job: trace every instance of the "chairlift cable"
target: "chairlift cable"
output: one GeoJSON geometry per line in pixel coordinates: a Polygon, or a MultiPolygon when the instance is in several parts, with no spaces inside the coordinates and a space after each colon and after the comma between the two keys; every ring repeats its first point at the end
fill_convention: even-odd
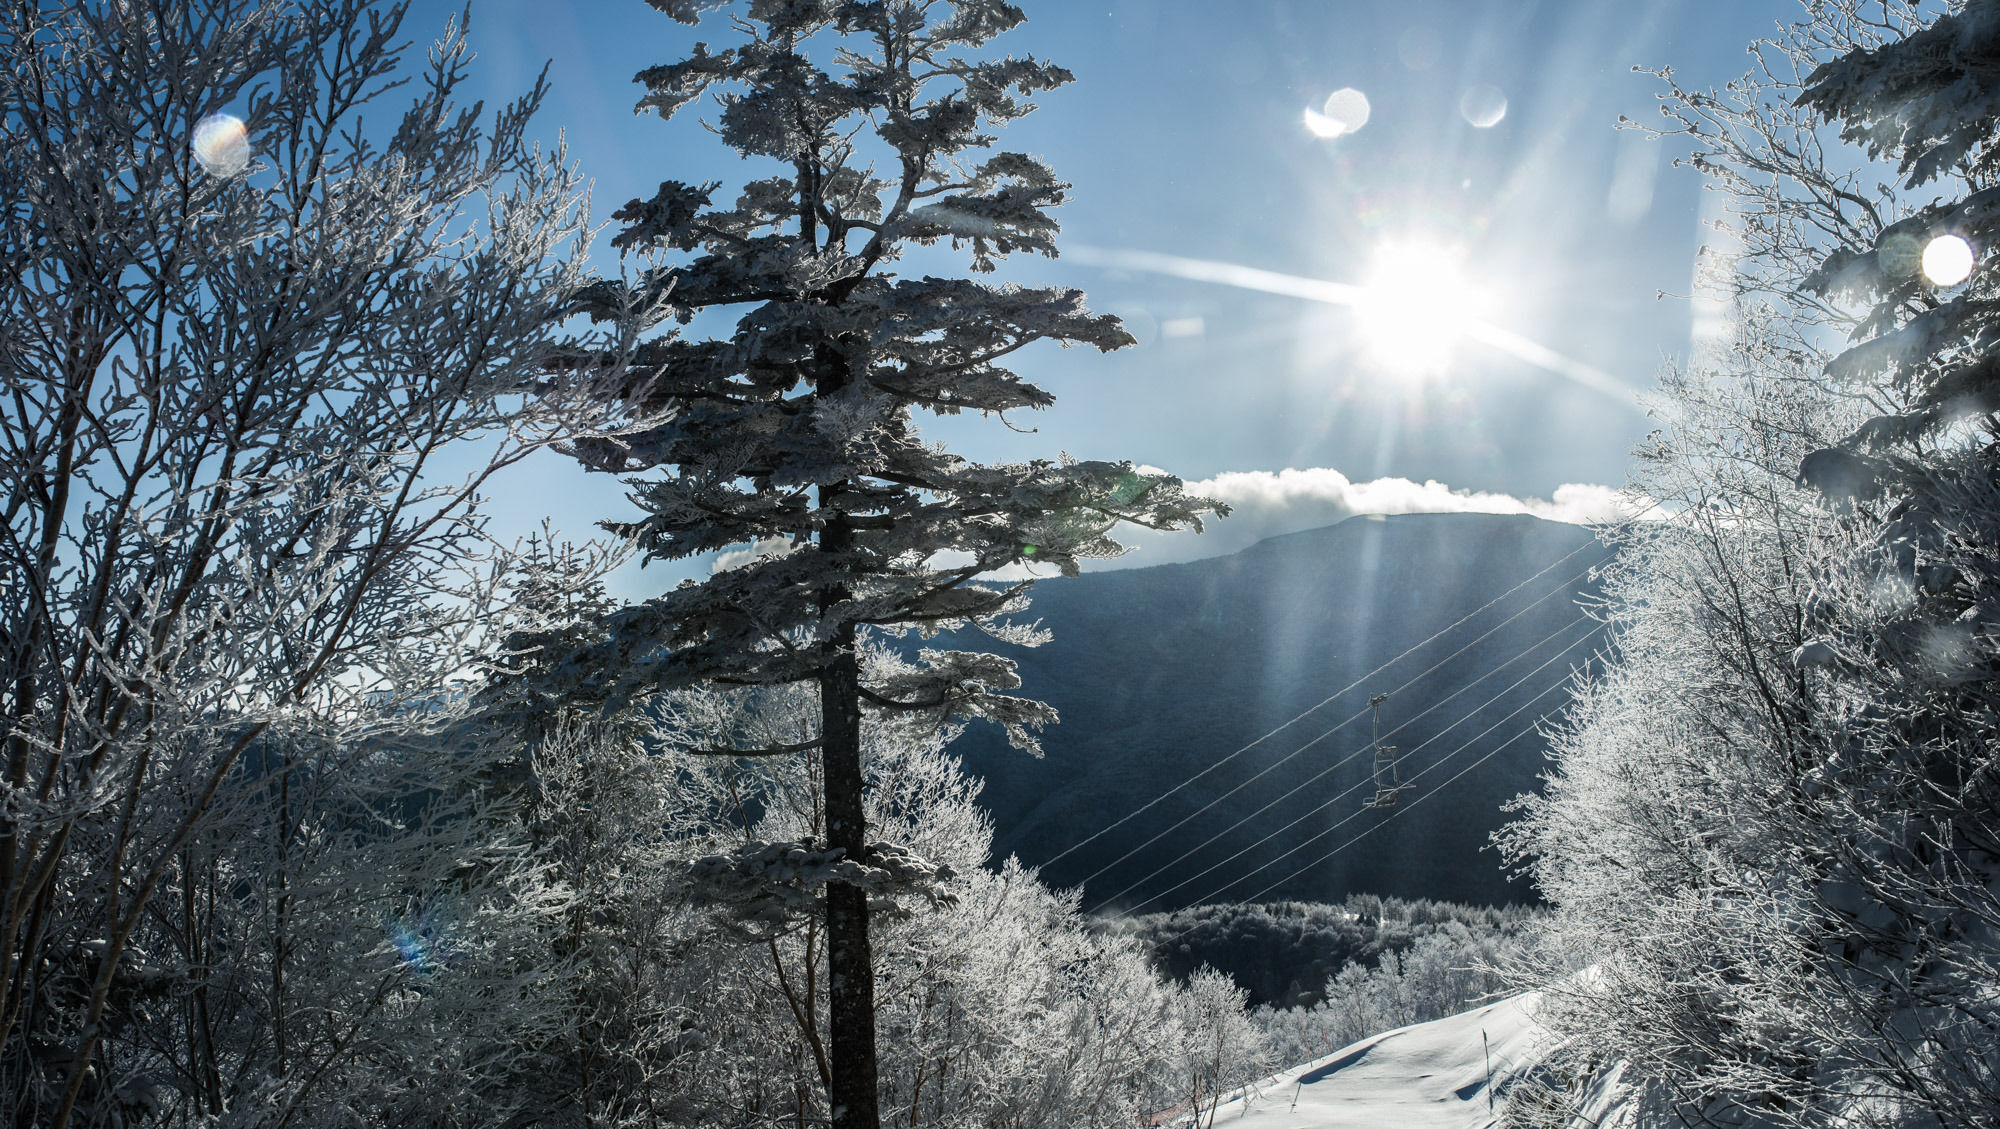
{"type": "MultiPolygon", "coordinates": [[[[1097,903],[1088,913],[1099,913],[1120,898],[1178,865],[1192,855],[1221,839],[1330,773],[1355,759],[1359,749],[1302,782],[1286,793],[1213,835],[1203,842],[1097,903]]],[[[1203,870],[1137,903],[1135,910],[1232,862],[1358,790],[1365,782],[1357,782],[1315,805],[1309,810],[1203,870]]],[[[1413,754],[1432,744],[1466,721],[1476,717],[1480,711],[1496,703],[1545,668],[1566,656],[1582,644],[1597,638],[1597,634],[1591,631],[1576,639],[1510,684],[1411,750],[1413,754]]],[[[1441,757],[1430,766],[1412,777],[1412,783],[1465,750],[1524,709],[1565,684],[1557,682],[1477,735],[1441,757]]],[[[1506,666],[1539,648],[1579,623],[1590,622],[1588,617],[1580,616],[1560,629],[1458,691],[1405,722],[1392,735],[1506,666]]],[[[1360,811],[1356,812],[1281,853],[1273,863],[1318,838],[1359,817],[1360,811]]],[[[1234,885],[1243,880],[1239,878],[1224,886],[1234,885]]]]}
{"type": "MultiPolygon", "coordinates": [[[[1460,753],[1464,752],[1474,744],[1488,736],[1494,731],[1552,693],[1565,688],[1561,682],[1542,691],[1483,730],[1412,777],[1412,783],[1447,763],[1460,753]]],[[[1266,870],[1303,848],[1307,844],[1328,835],[1358,818],[1368,809],[1358,809],[1293,846],[1286,849],[1267,863],[1255,867],[1241,876],[1226,883],[1210,892],[1205,898],[1212,898],[1219,895],[1224,891],[1238,885],[1261,871],[1266,870]]],[[[1402,807],[1396,814],[1415,806],[1419,801],[1435,794],[1438,789],[1434,788],[1409,804],[1402,807]]],[[[1259,892],[1260,894],[1274,888],[1292,876],[1288,875],[1259,892]]],[[[1258,845],[1269,840],[1267,836],[1231,858],[1237,857],[1258,845]]],[[[1337,851],[1322,856],[1309,865],[1316,865],[1320,862],[1332,857],[1337,851]]],[[[1464,775],[1462,771],[1437,787],[1441,788],[1464,775]]],[[[1474,766],[1485,763],[1493,754],[1490,753],[1474,762],[1474,766]]],[[[1523,731],[1502,744],[1502,748],[1516,740],[1527,731],[1523,731]]],[[[1539,724],[1548,716],[1545,714],[1536,718],[1534,724],[1539,724]]],[[[1387,822],[1397,816],[1393,814],[1384,818],[1379,822],[1387,822]]],[[[1348,794],[1357,789],[1350,787],[1341,794],[1348,794]]],[[[1328,806],[1332,801],[1321,804],[1320,809],[1328,806]]],[[[1195,904],[1203,904],[1199,901],[1195,904]]]]}
{"type": "MultiPolygon", "coordinates": [[[[1533,732],[1557,711],[1552,710],[1535,719],[1531,724],[1465,767],[1455,774],[1401,808],[1398,812],[1357,833],[1336,847],[1308,863],[1302,869],[1313,867],[1331,859],[1382,826],[1441,791],[1491,759],[1516,741],[1533,732]]],[[[1251,895],[1245,902],[1253,901],[1277,888],[1286,879],[1280,879],[1251,895]]]]}
{"type": "MultiPolygon", "coordinates": [[[[1468,773],[1476,769],[1521,738],[1536,731],[1540,725],[1549,719],[1557,711],[1551,710],[1535,718],[1530,724],[1437,786],[1372,826],[1356,834],[1336,847],[1316,858],[1299,869],[1305,869],[1327,861],[1344,851],[1369,834],[1397,818],[1403,813],[1435,795],[1468,773]]],[[[1205,909],[1232,909],[1246,907],[1277,888],[1298,872],[1294,871],[1250,895],[1232,902],[1217,905],[1213,903],[1195,903],[1205,909]]],[[[1282,855],[1270,862],[1255,868],[1242,877],[1227,884],[1208,895],[1212,897],[1223,889],[1227,889],[1268,868],[1286,856],[1282,855]]],[[[1156,947],[1170,946],[1192,933],[1201,926],[1197,923],[1186,928],[1166,939],[1156,943],[1156,947]]],[[[1546,691],[1531,702],[1547,695],[1546,691]]],[[[1327,831],[1335,830],[1340,824],[1336,824],[1327,831]]],[[[1351,816],[1341,822],[1342,824],[1355,817],[1351,816]]]]}
{"type": "MultiPolygon", "coordinates": [[[[1291,726],[1479,614],[1594,544],[1590,541],[1534,574],[1508,591],[1347,685],[1332,695],[1186,779],[1129,814],[1099,830],[1040,864],[1044,869],[1136,817],[1244,753],[1291,726]]],[[[1149,846],[1367,714],[1365,708],[1350,715],[1296,749],[1187,814],[1084,879],[1081,886],[1149,846]]],[[[1392,693],[1405,691],[1516,620],[1561,593],[1599,566],[1595,563],[1560,582],[1549,591],[1394,688],[1392,693]]]]}
{"type": "MultiPolygon", "coordinates": [[[[1504,601],[1543,576],[1587,550],[1602,544],[1593,539],[1585,542],[1489,601],[1371,670],[1295,716],[1216,761],[1138,808],[1039,864],[1046,868],[1147,811],[1253,748],[1292,726],[1504,601]]],[[[1660,501],[1654,500],[1625,520],[1635,522],[1660,505],[1660,501]]],[[[1557,591],[1582,578],[1599,565],[1595,564],[1569,577],[1557,591]]],[[[1358,713],[1339,724],[1344,725],[1360,717],[1358,713]]],[[[1436,666],[1415,677],[1420,678],[1434,670],[1436,666]]],[[[1511,621],[1523,613],[1517,613],[1499,626],[1511,621]]],[[[1414,677],[1402,685],[1407,686],[1414,682],[1414,677]]]]}
{"type": "MultiPolygon", "coordinates": [[[[1249,777],[1159,831],[1118,858],[1101,866],[1077,884],[1083,886],[1110,870],[1345,728],[1368,711],[1363,709],[1349,716],[1249,777]]],[[[1572,577],[1538,599],[1398,686],[1396,692],[1407,690],[1529,611],[1564,591],[1577,577],[1572,577]]],[[[1580,617],[1462,686],[1451,694],[1438,700],[1391,731],[1391,736],[1533,651],[1587,617],[1580,617]]],[[[1341,759],[1332,768],[1347,764],[1358,752],[1341,759]]]]}
{"type": "MultiPolygon", "coordinates": [[[[1279,796],[1198,844],[1184,851],[1173,859],[1103,901],[1106,905],[1171,869],[1249,821],[1253,820],[1356,759],[1362,753],[1359,748],[1331,763],[1279,796]]],[[[1580,615],[1519,652],[1481,674],[1444,697],[1434,700],[1422,710],[1395,727],[1388,736],[1392,737],[1463,695],[1472,691],[1483,682],[1515,663],[1527,657],[1581,623],[1591,622],[1589,617],[1580,615]]],[[[1087,888],[1087,884],[1156,840],[1161,836],[1156,837],[1083,879],[1078,885],[1087,888]]],[[[1176,828],[1263,775],[1261,773],[1175,824],[1170,830],[1176,828]]],[[[1267,772],[1316,744],[1338,730],[1338,726],[1315,738],[1285,759],[1267,768],[1267,772]]],[[[1519,685],[1518,681],[1472,709],[1465,716],[1473,716],[1519,685]]],[[[1449,732],[1465,719],[1461,718],[1447,726],[1415,748],[1412,752],[1422,749],[1449,732]]],[[[1593,631],[1573,642],[1554,657],[1559,658],[1583,641],[1596,636],[1593,631]]],[[[1529,677],[1547,665],[1551,659],[1532,670],[1522,679],[1529,677]]],[[[1345,796],[1354,789],[1349,789],[1340,793],[1335,799],[1345,796]]]]}

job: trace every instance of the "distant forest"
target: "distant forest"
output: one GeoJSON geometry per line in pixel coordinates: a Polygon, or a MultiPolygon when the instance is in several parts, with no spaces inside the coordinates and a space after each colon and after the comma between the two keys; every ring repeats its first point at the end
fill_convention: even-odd
{"type": "Polygon", "coordinates": [[[1114,920],[1106,928],[1138,939],[1159,971],[1183,982],[1204,965],[1228,975],[1249,992],[1252,1003],[1279,1008],[1309,1008],[1323,1001],[1328,983],[1350,964],[1378,964],[1383,954],[1399,954],[1455,922],[1476,936],[1510,939],[1524,936],[1538,912],[1525,906],[1483,907],[1425,900],[1406,900],[1356,894],[1337,904],[1290,901],[1250,905],[1208,905],[1114,920]]]}

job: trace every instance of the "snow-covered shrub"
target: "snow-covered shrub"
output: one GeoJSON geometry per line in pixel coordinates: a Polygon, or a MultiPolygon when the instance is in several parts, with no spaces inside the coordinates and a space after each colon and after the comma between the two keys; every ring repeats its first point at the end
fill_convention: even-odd
{"type": "MultiPolygon", "coordinates": [[[[784,858],[771,844],[809,842],[824,815],[813,761],[797,756],[738,758],[703,755],[724,740],[782,744],[814,715],[809,693],[797,691],[678,692],[641,712],[653,721],[641,726],[551,726],[532,759],[531,857],[567,900],[540,927],[551,963],[538,1007],[565,1018],[529,1047],[502,1048],[518,1064],[506,1084],[514,1108],[539,1124],[639,1125],[762,1126],[825,1118],[828,1075],[824,917],[809,910],[818,885],[787,877],[778,883],[800,907],[768,914],[773,895],[735,871],[725,891],[687,866],[686,859],[784,858]]],[[[1121,1129],[1201,1092],[1210,1105],[1218,1082],[1232,1088],[1262,1070],[1237,990],[1219,981],[1192,992],[1156,976],[1133,940],[1108,934],[1079,913],[1077,893],[1055,894],[1012,861],[989,869],[990,826],[976,804],[977,786],[948,754],[943,735],[922,727],[871,726],[866,735],[872,824],[932,864],[926,889],[876,926],[883,1107],[901,1122],[972,1127],[1100,1126],[1121,1129]]]]}
{"type": "Polygon", "coordinates": [[[1385,953],[1408,948],[1418,940],[1455,922],[1475,934],[1512,936],[1530,927],[1534,910],[1523,906],[1489,907],[1354,894],[1340,903],[1281,902],[1251,905],[1203,905],[1174,911],[1110,919],[1106,926],[1143,942],[1158,969],[1181,981],[1204,964],[1226,973],[1249,991],[1254,1004],[1279,1008],[1309,1006],[1321,998],[1323,985],[1351,962],[1373,963],[1385,953]]]}

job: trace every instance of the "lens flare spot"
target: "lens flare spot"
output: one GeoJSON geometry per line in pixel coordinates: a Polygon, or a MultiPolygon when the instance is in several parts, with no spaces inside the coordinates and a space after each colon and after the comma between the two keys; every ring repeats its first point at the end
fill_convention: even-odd
{"type": "Polygon", "coordinates": [[[1923,244],[1915,237],[1906,233],[1894,233],[1884,237],[1877,245],[1876,254],[1878,268],[1886,277],[1894,279],[1906,279],[1920,269],[1924,251],[1923,244]]]}
{"type": "Polygon", "coordinates": [[[1924,248],[1921,263],[1924,276],[1934,285],[1941,287],[1957,286],[1971,275],[1975,262],[1975,254],[1970,244],[1959,236],[1947,234],[1932,239],[1924,248]]]}
{"type": "Polygon", "coordinates": [[[1021,545],[1021,555],[1025,557],[1033,557],[1038,553],[1039,549],[1035,544],[1030,543],[1021,545]]]}
{"type": "Polygon", "coordinates": [[[429,978],[443,969],[457,953],[457,947],[450,941],[446,926],[430,907],[418,907],[412,911],[390,918],[383,923],[389,941],[406,967],[420,978],[429,978]]]}
{"type": "Polygon", "coordinates": [[[1318,111],[1308,107],[1304,113],[1304,121],[1308,130],[1321,139],[1331,139],[1355,132],[1364,127],[1370,117],[1371,109],[1369,101],[1363,93],[1353,88],[1343,88],[1330,94],[1318,111]]]}
{"type": "Polygon", "coordinates": [[[1505,117],[1508,107],[1508,102],[1503,91],[1494,86],[1482,84],[1470,87],[1462,93],[1459,104],[1461,114],[1467,122],[1476,128],[1485,129],[1495,126],[1505,117]]]}
{"type": "Polygon", "coordinates": [[[248,164],[251,150],[244,123],[231,114],[216,113],[203,118],[195,128],[191,148],[198,163],[210,174],[222,177],[231,177],[241,172],[248,164]]]}

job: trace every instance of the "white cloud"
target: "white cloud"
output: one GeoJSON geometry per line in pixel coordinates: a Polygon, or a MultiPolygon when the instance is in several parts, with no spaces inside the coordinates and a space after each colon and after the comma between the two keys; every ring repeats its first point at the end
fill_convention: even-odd
{"type": "Polygon", "coordinates": [[[1590,525],[1624,517],[1639,508],[1628,495],[1608,486],[1567,483],[1556,488],[1550,500],[1517,498],[1508,494],[1459,490],[1432,479],[1420,484],[1404,478],[1385,478],[1355,483],[1333,468],[1288,468],[1281,471],[1226,472],[1207,480],[1186,482],[1186,491],[1230,504],[1231,516],[1207,522],[1207,531],[1198,536],[1185,532],[1163,534],[1122,526],[1116,535],[1136,549],[1109,567],[1132,567],[1186,561],[1227,554],[1269,537],[1320,527],[1362,514],[1463,513],[1527,514],[1547,520],[1590,525]]]}
{"type": "Polygon", "coordinates": [[[717,554],[711,562],[711,574],[724,572],[745,566],[761,559],[775,559],[789,555],[797,547],[787,538],[779,537],[758,540],[743,547],[725,550],[717,554]]]}
{"type": "MultiPolygon", "coordinates": [[[[1226,502],[1232,509],[1228,517],[1208,520],[1203,534],[1185,531],[1162,533],[1121,525],[1113,534],[1134,551],[1111,561],[1083,561],[1085,571],[1177,563],[1231,554],[1263,539],[1330,525],[1354,516],[1429,513],[1527,514],[1547,520],[1577,524],[1599,524],[1651,508],[1613,487],[1589,484],[1558,485],[1549,500],[1517,498],[1508,494],[1454,489],[1433,479],[1420,484],[1404,478],[1383,478],[1356,483],[1332,468],[1287,469],[1280,471],[1225,472],[1207,480],[1185,482],[1186,492],[1226,502]]],[[[713,559],[712,570],[720,573],[760,558],[786,555],[796,547],[779,537],[722,552],[713,559]]],[[[1060,574],[1052,567],[1021,562],[985,575],[988,580],[1044,579],[1060,574]]],[[[969,562],[969,555],[954,551],[939,554],[932,563],[939,568],[969,562]]],[[[1141,473],[1167,473],[1142,465],[1141,473]]]]}

